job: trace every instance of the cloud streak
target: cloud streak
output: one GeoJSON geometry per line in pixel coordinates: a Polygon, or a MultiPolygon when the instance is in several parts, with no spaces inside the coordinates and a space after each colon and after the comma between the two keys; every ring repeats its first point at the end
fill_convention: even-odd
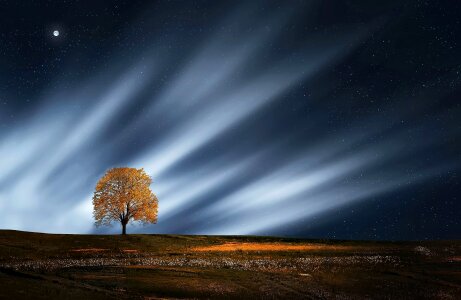
{"type": "MultiPolygon", "coordinates": [[[[350,91],[338,89],[338,82],[324,80],[342,64],[376,32],[377,22],[361,23],[355,26],[324,28],[322,33],[306,30],[292,38],[286,36],[287,28],[298,26],[307,16],[315,15],[315,5],[292,4],[269,14],[261,14],[256,7],[245,6],[219,24],[209,24],[210,31],[200,35],[199,42],[181,48],[172,42],[171,51],[159,51],[160,38],[146,34],[146,39],[152,39],[152,45],[139,47],[134,58],[118,55],[112,56],[113,65],[96,67],[99,75],[83,79],[74,84],[58,78],[54,84],[56,88],[42,94],[40,109],[23,114],[19,121],[0,131],[0,210],[9,212],[0,222],[0,227],[34,231],[76,233],[93,232],[91,197],[97,179],[109,168],[117,166],[143,167],[153,178],[152,190],[159,196],[159,223],[152,227],[134,227],[137,232],[166,232],[224,234],[254,234],[263,233],[321,214],[330,213],[338,208],[423,182],[460,166],[453,153],[422,167],[411,155],[440,147],[446,139],[460,137],[456,130],[422,139],[419,133],[434,127],[434,119],[419,117],[433,108],[433,98],[442,97],[434,94],[421,100],[419,108],[401,107],[397,113],[393,105],[370,105],[375,111],[364,113],[358,110],[346,123],[340,114],[355,110],[350,91]],[[295,102],[306,111],[300,113],[295,102]],[[406,119],[414,120],[412,124],[405,124],[406,119]]],[[[452,112],[443,111],[438,116],[443,119],[452,112]]],[[[405,99],[409,93],[403,92],[396,98],[405,99]]],[[[119,232],[114,227],[100,232],[119,232]]]]}

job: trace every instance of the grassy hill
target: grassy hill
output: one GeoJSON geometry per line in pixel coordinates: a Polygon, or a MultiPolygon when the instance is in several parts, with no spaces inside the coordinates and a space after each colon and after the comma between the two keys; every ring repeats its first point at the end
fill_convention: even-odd
{"type": "Polygon", "coordinates": [[[0,231],[0,298],[23,299],[93,299],[138,298],[142,299],[173,298],[305,298],[312,299],[413,298],[459,299],[461,292],[461,241],[421,242],[395,242],[335,241],[291,239],[265,237],[235,236],[131,235],[126,236],[102,235],[58,235],[9,231],[0,231]]]}

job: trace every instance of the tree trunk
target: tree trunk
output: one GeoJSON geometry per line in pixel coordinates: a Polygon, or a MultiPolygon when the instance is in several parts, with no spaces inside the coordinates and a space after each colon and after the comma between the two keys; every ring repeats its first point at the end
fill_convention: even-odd
{"type": "Polygon", "coordinates": [[[126,235],[126,223],[124,222],[122,222],[122,235],[126,235]]]}

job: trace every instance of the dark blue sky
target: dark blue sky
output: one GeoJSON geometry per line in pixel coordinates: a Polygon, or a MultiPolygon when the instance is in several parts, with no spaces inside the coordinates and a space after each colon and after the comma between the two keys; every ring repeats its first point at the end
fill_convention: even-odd
{"type": "Polygon", "coordinates": [[[97,180],[109,168],[117,166],[143,167],[153,178],[152,189],[159,197],[159,223],[151,226],[129,225],[128,232],[285,235],[322,238],[361,239],[449,239],[461,237],[461,213],[459,168],[461,163],[460,50],[461,25],[459,15],[461,4],[453,1],[68,1],[0,1],[0,211],[9,212],[0,219],[0,228],[50,232],[119,232],[118,226],[97,229],[93,226],[91,198],[97,180]]]}

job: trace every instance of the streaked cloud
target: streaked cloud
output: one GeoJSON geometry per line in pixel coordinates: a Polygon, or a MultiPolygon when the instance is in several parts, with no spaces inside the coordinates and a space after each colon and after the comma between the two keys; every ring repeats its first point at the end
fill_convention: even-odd
{"type": "MultiPolygon", "coordinates": [[[[434,101],[443,95],[428,92],[419,98],[418,107],[402,106],[397,109],[387,97],[387,104],[370,104],[370,111],[354,110],[355,94],[346,88],[338,89],[339,83],[324,78],[373,36],[381,21],[324,29],[320,32],[305,30],[289,45],[284,43],[287,30],[308,16],[315,15],[315,6],[292,2],[273,12],[261,14],[255,5],[247,4],[239,7],[219,24],[210,24],[210,31],[196,35],[198,43],[175,48],[174,38],[163,40],[145,33],[152,44],[133,51],[133,57],[113,54],[113,66],[98,66],[93,77],[71,83],[59,77],[49,90],[37,96],[40,100],[39,108],[25,113],[13,125],[0,129],[0,210],[9,212],[0,221],[0,227],[35,231],[76,233],[93,232],[91,195],[98,178],[109,168],[122,165],[144,168],[153,178],[152,190],[159,196],[159,223],[151,227],[132,226],[130,230],[140,232],[176,232],[218,234],[259,234],[321,214],[333,213],[338,208],[424,182],[442,173],[460,167],[455,155],[440,155],[440,160],[424,164],[411,158],[421,151],[433,151],[450,139],[459,138],[460,131],[452,128],[439,135],[424,136],[425,131],[434,127],[434,120],[447,117],[451,112],[434,110],[434,101]],[[293,103],[301,103],[302,115],[293,103]],[[430,110],[434,118],[424,117],[430,110]],[[170,43],[167,51],[159,49],[170,43]]],[[[400,91],[392,95],[401,103],[414,92],[400,91]]],[[[103,232],[119,232],[116,228],[99,230],[103,232]]]]}

